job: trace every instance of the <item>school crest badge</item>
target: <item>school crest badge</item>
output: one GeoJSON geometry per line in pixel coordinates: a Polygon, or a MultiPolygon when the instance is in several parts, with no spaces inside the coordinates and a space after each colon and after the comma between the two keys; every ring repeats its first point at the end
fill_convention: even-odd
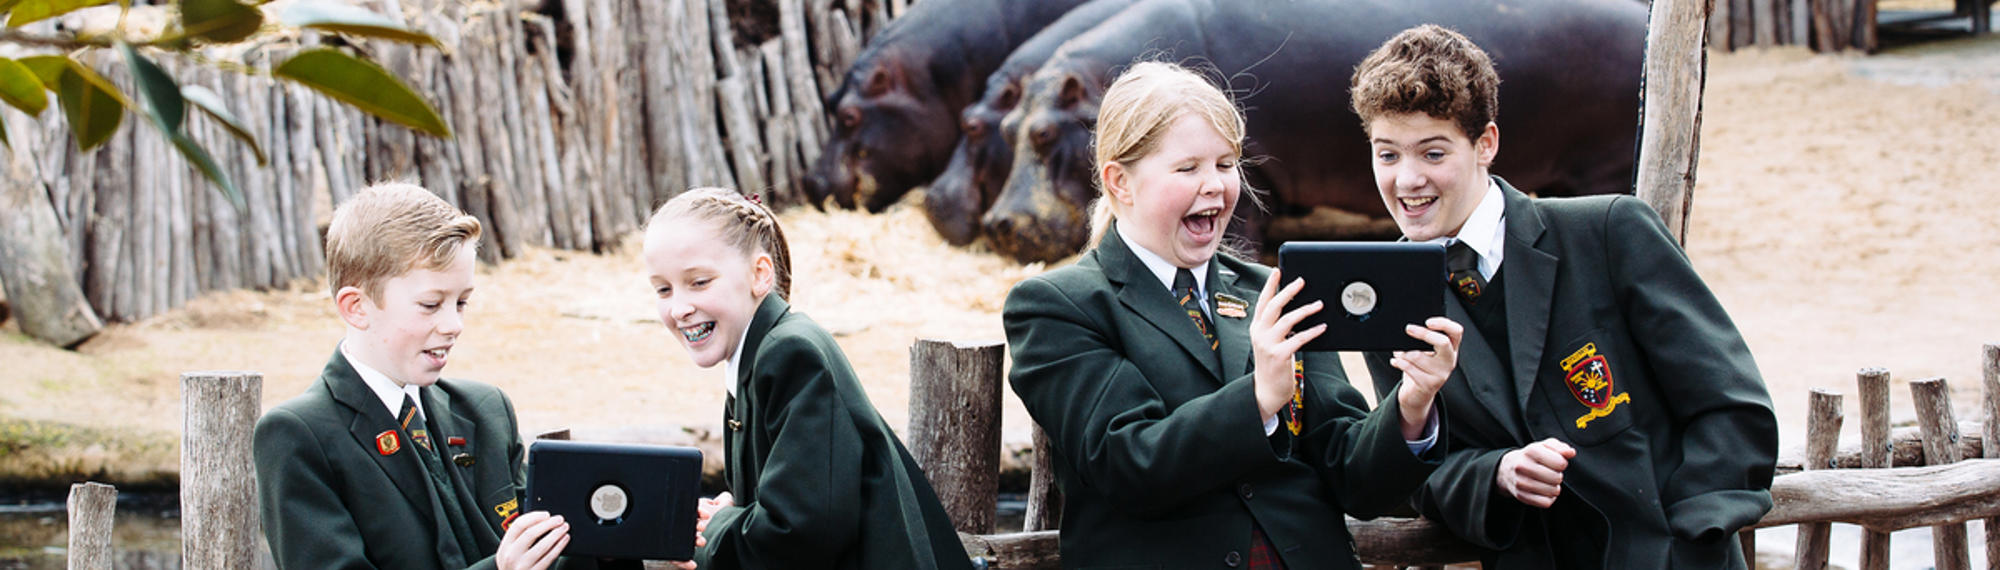
{"type": "Polygon", "coordinates": [[[400,449],[400,440],[397,434],[394,430],[385,430],[376,436],[375,441],[380,455],[386,456],[396,454],[400,449]]]}
{"type": "Polygon", "coordinates": [[[1630,402],[1629,393],[1615,393],[1615,383],[1608,358],[1596,350],[1594,343],[1587,343],[1560,363],[1565,372],[1565,383],[1574,398],[1591,410],[1574,421],[1578,429],[1585,429],[1591,421],[1608,415],[1615,411],[1618,404],[1630,402]]]}

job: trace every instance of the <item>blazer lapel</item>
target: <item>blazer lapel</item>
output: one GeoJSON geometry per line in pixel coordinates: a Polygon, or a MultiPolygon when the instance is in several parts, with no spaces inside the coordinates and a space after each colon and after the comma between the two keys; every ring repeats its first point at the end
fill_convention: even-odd
{"type": "Polygon", "coordinates": [[[1096,251],[1107,279],[1118,286],[1120,301],[1182,348],[1192,358],[1203,365],[1213,379],[1219,382],[1224,378],[1216,351],[1202,336],[1185,311],[1178,305],[1171,292],[1151,274],[1142,261],[1126,247],[1123,239],[1114,233],[1115,226],[1107,231],[1096,251]]]}
{"type": "Polygon", "coordinates": [[[1446,317],[1465,326],[1458,355],[1458,365],[1447,385],[1447,391],[1454,384],[1465,390],[1502,426],[1518,441],[1524,442],[1528,440],[1519,419],[1521,413],[1511,406],[1516,400],[1502,390],[1509,380],[1506,372],[1495,382],[1471,382],[1466,379],[1465,369],[1501,371],[1500,362],[1492,344],[1483,337],[1478,327],[1471,325],[1473,321],[1456,294],[1447,293],[1445,303],[1446,317]]]}
{"type": "Polygon", "coordinates": [[[1505,285],[1509,345],[1511,352],[1518,410],[1525,410],[1537,376],[1546,339],[1558,259],[1555,255],[1536,247],[1545,229],[1531,199],[1496,177],[1505,199],[1506,233],[1506,256],[1500,266],[1505,285]]]}
{"type": "MultiPolygon", "coordinates": [[[[435,386],[419,390],[424,396],[425,411],[437,430],[431,436],[432,444],[449,478],[466,492],[458,494],[470,523],[474,524],[478,538],[496,540],[504,533],[486,513],[492,512],[489,505],[479,505],[478,499],[485,496],[485,489],[474,488],[472,467],[458,464],[454,457],[456,453],[472,453],[480,443],[469,426],[477,425],[467,414],[468,408],[457,404],[449,392],[435,386]],[[465,444],[456,449],[449,444],[453,436],[464,438],[465,444]]],[[[471,455],[475,461],[481,458],[471,455]]]]}
{"type": "Polygon", "coordinates": [[[1248,373],[1251,362],[1251,348],[1248,333],[1249,316],[1254,313],[1258,290],[1244,287],[1237,272],[1221,267],[1220,253],[1210,262],[1211,268],[1207,281],[1210,285],[1210,311],[1219,342],[1222,371],[1220,378],[1225,382],[1248,373]],[[1242,317],[1224,317],[1216,310],[1219,305],[1215,298],[1220,294],[1227,294],[1244,302],[1245,310],[1242,317]]]}
{"type": "Polygon", "coordinates": [[[334,398],[355,413],[348,430],[364,454],[372,458],[407,501],[425,518],[424,526],[433,527],[440,522],[436,517],[437,504],[418,458],[414,455],[413,444],[395,431],[396,421],[341,353],[337,352],[321,375],[321,380],[334,398]],[[393,433],[396,448],[393,453],[383,454],[382,435],[385,431],[393,433]]]}

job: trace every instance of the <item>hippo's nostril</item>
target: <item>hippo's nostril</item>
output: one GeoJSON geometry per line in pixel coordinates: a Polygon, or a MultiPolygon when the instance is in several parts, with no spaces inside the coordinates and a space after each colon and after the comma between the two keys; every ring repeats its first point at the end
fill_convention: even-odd
{"type": "Polygon", "coordinates": [[[986,133],[986,126],[984,122],[976,119],[968,119],[963,122],[962,129],[964,138],[968,140],[977,140],[983,137],[986,133]]]}
{"type": "Polygon", "coordinates": [[[1012,217],[1003,216],[989,219],[986,224],[989,231],[988,233],[993,235],[1012,236],[1014,227],[1014,222],[1012,217]]]}

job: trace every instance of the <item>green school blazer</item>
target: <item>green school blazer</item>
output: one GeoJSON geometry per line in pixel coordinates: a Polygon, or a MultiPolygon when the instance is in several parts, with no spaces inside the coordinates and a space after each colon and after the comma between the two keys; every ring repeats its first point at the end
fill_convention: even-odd
{"type": "MultiPolygon", "coordinates": [[[[1654,211],[1631,196],[1606,196],[1570,199],[1531,199],[1496,177],[1505,199],[1505,252],[1500,268],[1511,368],[1503,370],[1492,340],[1482,335],[1455,294],[1447,297],[1447,316],[1466,325],[1457,368],[1439,396],[1453,421],[1445,433],[1452,452],[1415,498],[1418,510],[1473,543],[1494,550],[1483,558],[1487,568],[1552,568],[1558,560],[1601,561],[1601,568],[1742,568],[1746,565],[1733,534],[1771,509],[1770,487],[1777,450],[1776,423],[1767,391],[1745,342],[1654,211]],[[1498,489],[1494,479],[1503,453],[1551,436],[1576,447],[1557,506],[1548,511],[1525,506],[1498,489]]],[[[1367,355],[1377,391],[1386,393],[1400,375],[1388,365],[1387,353],[1367,355]]]]}
{"type": "Polygon", "coordinates": [[[1013,288],[1004,305],[1005,328],[1013,360],[1009,383],[1048,436],[1065,505],[1061,531],[1062,563],[1069,568],[1229,568],[1248,563],[1253,523],[1262,529],[1289,568],[1360,568],[1343,515],[1370,518],[1403,503],[1436,465],[1444,446],[1434,446],[1423,458],[1412,453],[1400,433],[1399,405],[1381,406],[1371,413],[1362,395],[1349,385],[1335,353],[1307,353],[1305,429],[1296,439],[1283,426],[1267,438],[1255,403],[1248,326],[1269,269],[1219,253],[1207,267],[1209,298],[1243,304],[1241,316],[1214,309],[1220,350],[1212,349],[1166,287],[1143,264],[1113,230],[1076,264],[1025,280],[1013,288]]]}
{"type": "MultiPolygon", "coordinates": [[[[437,497],[417,454],[422,451],[399,434],[392,448],[381,435],[397,428],[397,422],[337,349],[317,380],[305,393],[267,411],[256,424],[253,443],[259,506],[265,534],[279,568],[370,568],[427,569],[492,568],[505,521],[518,510],[525,476],[523,448],[511,402],[498,388],[473,381],[444,379],[421,390],[424,411],[437,427],[431,436],[449,476],[457,480],[458,500],[480,552],[461,552],[444,515],[445,504],[437,497]],[[468,459],[453,461],[461,453],[468,459]]],[[[558,565],[563,568],[594,568],[597,561],[564,558],[558,565]]],[[[636,561],[618,565],[637,568],[636,561]]]]}
{"type": "Polygon", "coordinates": [[[845,356],[830,334],[774,294],[763,300],[746,332],[735,392],[725,411],[726,475],[736,506],[718,511],[704,532],[708,542],[695,557],[700,568],[970,569],[970,560],[927,477],[869,401],[845,356]]]}

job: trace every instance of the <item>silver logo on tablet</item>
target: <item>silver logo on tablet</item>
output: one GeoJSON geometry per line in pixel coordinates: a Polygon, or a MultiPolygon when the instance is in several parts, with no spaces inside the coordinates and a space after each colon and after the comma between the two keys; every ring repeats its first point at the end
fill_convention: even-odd
{"type": "Polygon", "coordinates": [[[628,498],[626,492],[615,484],[607,484],[599,487],[592,493],[589,503],[592,513],[601,520],[610,521],[622,518],[628,507],[628,498]]]}
{"type": "Polygon", "coordinates": [[[1348,284],[1341,292],[1340,299],[1343,308],[1350,314],[1358,316],[1365,316],[1373,311],[1377,303],[1377,291],[1366,282],[1356,281],[1348,284]]]}

